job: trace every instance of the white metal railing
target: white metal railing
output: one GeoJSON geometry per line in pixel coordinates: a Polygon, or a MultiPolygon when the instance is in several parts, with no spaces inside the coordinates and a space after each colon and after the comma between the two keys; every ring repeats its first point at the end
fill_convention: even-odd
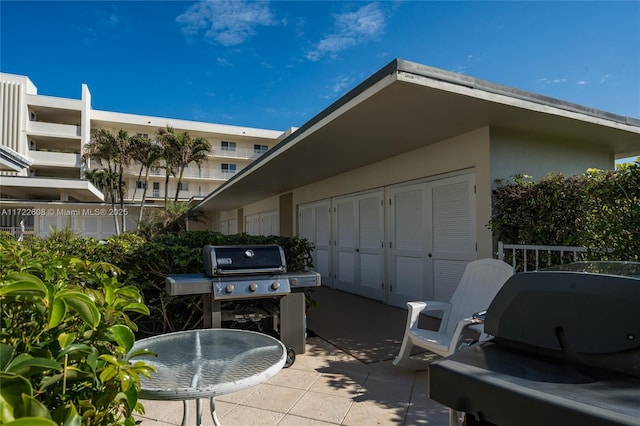
{"type": "MultiPolygon", "coordinates": [[[[195,178],[212,179],[225,180],[229,179],[235,175],[238,171],[228,172],[224,172],[219,170],[205,169],[204,168],[200,170],[193,170],[185,169],[182,177],[190,179],[195,178]]],[[[166,176],[166,173],[164,169],[152,169],[150,172],[150,176],[166,176]]],[[[135,169],[129,168],[127,171],[129,176],[135,175],[136,177],[139,173],[139,168],[135,169]]],[[[172,178],[173,181],[173,175],[172,178]]]]}
{"type": "Polygon", "coordinates": [[[252,148],[236,148],[235,150],[215,149],[212,150],[211,153],[214,157],[224,158],[247,159],[254,160],[262,155],[267,151],[261,152],[257,152],[252,148]]]}
{"type": "Polygon", "coordinates": [[[498,259],[510,263],[516,271],[522,271],[535,270],[569,262],[580,261],[580,253],[585,253],[589,250],[585,247],[569,246],[526,245],[514,244],[506,244],[502,242],[498,242],[498,259]]]}
{"type": "Polygon", "coordinates": [[[5,227],[0,227],[0,231],[8,233],[14,235],[18,240],[22,237],[30,237],[34,235],[34,227],[25,227],[24,230],[19,226],[3,226],[5,227]]]}
{"type": "MultiPolygon", "coordinates": [[[[179,195],[179,199],[183,200],[185,199],[189,199],[193,197],[202,197],[207,196],[208,192],[204,190],[180,190],[179,195]]],[[[134,192],[132,189],[128,190],[127,199],[131,200],[135,203],[140,203],[144,189],[140,188],[139,187],[135,193],[135,200],[133,197],[134,192]]],[[[156,190],[148,190],[145,198],[164,198],[164,191],[156,190]]],[[[168,199],[173,200],[175,196],[175,188],[169,188],[168,199]]]]}

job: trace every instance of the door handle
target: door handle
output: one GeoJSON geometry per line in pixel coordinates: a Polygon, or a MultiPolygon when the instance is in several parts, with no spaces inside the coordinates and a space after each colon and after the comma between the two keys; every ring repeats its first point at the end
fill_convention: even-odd
{"type": "Polygon", "coordinates": [[[432,253],[428,253],[428,257],[431,258],[432,257],[432,253]]]}

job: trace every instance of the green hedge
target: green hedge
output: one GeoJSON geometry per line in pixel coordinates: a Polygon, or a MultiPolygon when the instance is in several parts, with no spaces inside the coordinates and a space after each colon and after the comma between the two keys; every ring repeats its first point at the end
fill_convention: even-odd
{"type": "Polygon", "coordinates": [[[591,169],[584,174],[568,177],[558,174],[550,174],[538,182],[532,182],[527,176],[517,175],[512,182],[502,182],[494,192],[494,212],[489,226],[497,239],[506,243],[521,244],[583,246],[589,248],[588,259],[640,261],[640,162],[636,161],[613,170],[606,171],[591,169]]]}
{"type": "Polygon", "coordinates": [[[202,305],[200,296],[186,296],[174,297],[167,295],[165,288],[165,276],[172,274],[203,272],[202,250],[204,245],[234,245],[277,244],[283,246],[288,270],[292,272],[306,271],[313,267],[312,260],[313,246],[305,239],[294,237],[266,236],[254,236],[246,234],[224,235],[220,233],[205,231],[196,231],[162,234],[146,239],[133,233],[110,237],[103,241],[78,236],[68,231],[54,232],[49,238],[32,240],[29,244],[35,247],[40,247],[58,255],[76,255],[88,260],[110,262],[126,273],[123,279],[126,284],[135,286],[140,290],[150,311],[150,316],[139,316],[134,319],[139,328],[139,335],[150,335],[173,331],[197,328],[202,326],[202,305]]]}

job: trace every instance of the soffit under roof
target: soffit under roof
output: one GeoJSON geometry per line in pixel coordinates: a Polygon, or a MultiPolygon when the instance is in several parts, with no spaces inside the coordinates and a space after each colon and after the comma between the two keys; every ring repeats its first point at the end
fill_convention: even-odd
{"type": "Polygon", "coordinates": [[[230,210],[326,178],[373,163],[458,135],[486,126],[493,128],[536,134],[571,141],[616,153],[640,151],[640,125],[633,120],[484,82],[404,61],[394,61],[349,93],[206,198],[200,205],[206,210],[230,210]]]}

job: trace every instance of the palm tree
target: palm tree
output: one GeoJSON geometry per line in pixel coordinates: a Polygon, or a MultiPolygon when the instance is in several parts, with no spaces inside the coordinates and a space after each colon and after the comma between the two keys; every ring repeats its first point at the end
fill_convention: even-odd
{"type": "Polygon", "coordinates": [[[90,182],[105,195],[105,200],[108,201],[111,199],[111,192],[110,192],[112,176],[109,176],[107,170],[103,169],[91,169],[84,171],[84,178],[90,182]]]}
{"type": "Polygon", "coordinates": [[[171,126],[166,126],[166,128],[159,128],[156,133],[157,140],[162,150],[162,159],[164,160],[165,176],[165,190],[164,201],[165,207],[168,203],[168,187],[170,176],[175,174],[176,162],[177,164],[178,148],[179,144],[176,132],[171,126]]]}
{"type": "MultiPolygon", "coordinates": [[[[109,131],[105,129],[98,129],[96,133],[92,136],[90,141],[85,145],[82,157],[88,169],[92,168],[91,160],[95,161],[99,166],[106,162],[106,175],[103,173],[101,177],[101,184],[107,191],[107,197],[110,199],[113,210],[115,210],[116,196],[116,189],[112,178],[115,174],[115,168],[117,168],[117,164],[115,161],[116,152],[115,148],[116,144],[114,135],[109,131]]],[[[116,234],[120,234],[120,229],[117,217],[114,215],[115,228],[116,234]]],[[[93,176],[97,178],[98,172],[93,176]]]]}
{"type": "MultiPolygon", "coordinates": [[[[126,131],[121,130],[115,135],[108,130],[104,129],[98,129],[84,149],[83,159],[90,170],[92,159],[101,166],[105,161],[106,165],[106,178],[103,179],[111,202],[113,212],[117,211],[116,204],[118,198],[120,203],[120,211],[124,211],[124,194],[126,187],[123,177],[124,167],[129,164],[131,158],[129,149],[130,139],[131,139],[126,131]]],[[[117,235],[125,230],[125,215],[114,215],[115,230],[117,235]],[[118,216],[122,217],[120,223],[118,221],[118,216]]]]}
{"type": "Polygon", "coordinates": [[[155,141],[153,141],[147,137],[140,136],[136,136],[131,139],[131,154],[133,159],[139,162],[141,166],[138,179],[140,182],[140,178],[144,170],[145,174],[143,190],[138,220],[138,229],[140,229],[140,223],[142,222],[144,205],[146,200],[146,195],[149,182],[149,175],[152,168],[158,165],[159,162],[162,157],[162,147],[155,141]]]}
{"type": "Polygon", "coordinates": [[[185,168],[191,163],[195,162],[200,167],[202,163],[207,157],[211,150],[211,144],[204,138],[200,137],[193,139],[188,132],[182,132],[177,135],[177,139],[179,143],[177,150],[176,165],[178,169],[178,179],[174,201],[177,202],[185,168]]]}
{"type": "MultiPolygon", "coordinates": [[[[118,179],[117,189],[120,203],[120,212],[124,212],[124,202],[126,186],[123,177],[125,167],[129,165],[132,159],[131,142],[132,137],[125,131],[121,129],[115,137],[115,155],[116,171],[118,179]]],[[[126,215],[120,213],[122,233],[126,231],[126,215]]]]}

